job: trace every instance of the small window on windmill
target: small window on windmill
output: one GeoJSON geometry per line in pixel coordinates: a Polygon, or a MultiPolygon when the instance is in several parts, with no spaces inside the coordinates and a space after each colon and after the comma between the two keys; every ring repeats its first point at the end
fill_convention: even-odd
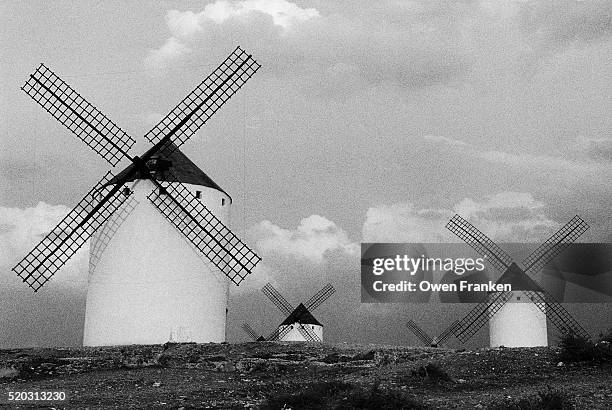
{"type": "Polygon", "coordinates": [[[221,203],[223,207],[225,204],[225,198],[222,198],[222,199],[221,203]]]}
{"type": "Polygon", "coordinates": [[[197,190],[195,193],[196,200],[197,199],[201,199],[201,191],[197,190]]]}
{"type": "Polygon", "coordinates": [[[314,325],[312,325],[311,328],[314,329],[314,325]]]}
{"type": "Polygon", "coordinates": [[[520,298],[522,297],[518,296],[517,295],[517,299],[515,300],[520,301],[520,298]]]}
{"type": "Polygon", "coordinates": [[[160,185],[159,190],[159,194],[162,195],[167,195],[167,191],[165,187],[161,187],[160,185]]]}
{"type": "Polygon", "coordinates": [[[131,191],[129,187],[124,187],[122,191],[123,195],[127,197],[131,194],[131,191]]]}

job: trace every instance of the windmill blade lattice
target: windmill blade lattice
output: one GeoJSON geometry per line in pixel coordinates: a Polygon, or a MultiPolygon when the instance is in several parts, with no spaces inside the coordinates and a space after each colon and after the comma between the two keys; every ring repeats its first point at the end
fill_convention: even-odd
{"type": "Polygon", "coordinates": [[[533,274],[539,272],[547,264],[569,246],[589,228],[588,224],[577,215],[541,245],[528,257],[522,262],[526,274],[533,274]]]}
{"type": "Polygon", "coordinates": [[[460,216],[456,215],[447,223],[446,228],[468,244],[481,255],[485,257],[499,272],[504,273],[508,268],[512,262],[512,258],[488,237],[460,216]]]}
{"type": "Polygon", "coordinates": [[[156,181],[164,190],[154,190],[147,197],[162,214],[198,249],[222,272],[237,285],[250,273],[261,259],[212,213],[180,182],[156,181]]]}
{"type": "Polygon", "coordinates": [[[120,185],[109,186],[105,184],[113,178],[112,172],[108,172],[87,194],[38,245],[15,266],[12,270],[20,276],[35,292],[51,278],[89,238],[128,198],[119,191],[120,185]]]}
{"type": "Polygon", "coordinates": [[[129,197],[109,219],[92,235],[92,239],[95,238],[91,243],[89,263],[89,275],[93,274],[98,263],[107,246],[119,228],[136,207],[139,204],[132,194],[129,197]]]}
{"type": "Polygon", "coordinates": [[[311,330],[307,325],[301,325],[297,327],[297,328],[300,333],[307,341],[314,342],[319,342],[323,341],[318,337],[318,335],[311,330]]]}
{"type": "Polygon", "coordinates": [[[559,331],[566,334],[571,333],[582,337],[586,339],[590,339],[590,334],[571,316],[563,306],[554,299],[551,295],[544,291],[541,292],[527,291],[526,294],[534,303],[547,317],[559,331]]]}
{"type": "Polygon", "coordinates": [[[479,329],[483,327],[496,312],[503,307],[512,296],[513,292],[497,292],[488,295],[486,300],[480,303],[469,312],[463,319],[459,321],[458,325],[453,329],[453,333],[460,341],[465,342],[475,334],[479,329]]]}
{"type": "Polygon", "coordinates": [[[29,78],[21,89],[39,104],[63,125],[113,166],[114,166],[124,157],[136,141],[98,110],[42,63],[29,78]]]}
{"type": "Polygon", "coordinates": [[[294,307],[273,287],[271,283],[267,283],[261,290],[283,314],[288,315],[294,310],[294,307]]]}
{"type": "Polygon", "coordinates": [[[290,332],[291,329],[290,326],[284,326],[282,329],[279,327],[272,332],[266,339],[266,340],[271,341],[278,341],[282,339],[286,334],[290,332]]]}
{"type": "Polygon", "coordinates": [[[170,139],[178,148],[186,141],[201,127],[206,123],[209,118],[243,86],[260,67],[260,66],[252,57],[238,46],[225,61],[221,63],[218,67],[149,132],[144,136],[151,142],[155,144],[166,138],[170,139]]]}
{"type": "Polygon", "coordinates": [[[257,334],[248,323],[243,323],[241,327],[253,340],[257,340],[259,337],[257,334]]]}
{"type": "Polygon", "coordinates": [[[435,339],[436,344],[439,345],[443,344],[450,336],[454,334],[455,329],[459,326],[460,321],[455,321],[448,327],[436,338],[435,339]]]}
{"type": "Polygon", "coordinates": [[[433,340],[423,329],[412,320],[409,320],[406,324],[407,328],[424,344],[428,346],[432,344],[432,340],[433,340]]]}
{"type": "Polygon", "coordinates": [[[310,310],[310,311],[314,310],[320,306],[324,302],[333,294],[337,291],[335,289],[332,285],[328,283],[328,284],[324,286],[321,290],[314,295],[307,301],[305,305],[306,309],[310,310]]]}

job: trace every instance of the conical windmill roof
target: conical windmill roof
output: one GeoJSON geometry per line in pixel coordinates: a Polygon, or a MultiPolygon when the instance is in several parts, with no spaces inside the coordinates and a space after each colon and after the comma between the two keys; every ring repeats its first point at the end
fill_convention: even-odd
{"type": "Polygon", "coordinates": [[[512,291],[542,291],[542,288],[527,275],[517,264],[513,262],[503,275],[499,279],[495,284],[512,284],[512,291]]]}
{"type": "Polygon", "coordinates": [[[282,322],[280,326],[286,325],[290,325],[294,323],[307,324],[323,326],[301,302],[288,317],[282,322]]]}
{"type": "MultiPolygon", "coordinates": [[[[218,190],[230,196],[183,153],[172,142],[167,151],[172,152],[168,155],[161,147],[151,154],[151,156],[156,156],[161,159],[171,161],[171,174],[167,173],[156,173],[155,177],[157,180],[171,182],[178,182],[208,187],[218,190]]],[[[132,163],[107,183],[114,184],[121,180],[134,169],[135,165],[132,163]]],[[[134,181],[136,179],[144,179],[139,170],[124,182],[134,181]]],[[[156,147],[153,147],[142,156],[148,155],[156,147]]]]}

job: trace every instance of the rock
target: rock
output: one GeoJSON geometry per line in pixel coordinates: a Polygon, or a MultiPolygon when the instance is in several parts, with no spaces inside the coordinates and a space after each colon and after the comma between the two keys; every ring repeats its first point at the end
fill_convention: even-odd
{"type": "Polygon", "coordinates": [[[0,370],[0,379],[4,378],[8,379],[17,377],[19,375],[19,371],[17,370],[13,367],[1,367],[0,370]]]}
{"type": "Polygon", "coordinates": [[[359,360],[373,360],[375,356],[375,351],[371,350],[367,352],[362,352],[357,354],[354,356],[353,356],[352,360],[358,361],[359,360]]]}
{"type": "Polygon", "coordinates": [[[232,372],[236,370],[235,366],[232,362],[226,361],[223,362],[215,363],[215,370],[219,372],[232,372]]]}
{"type": "Polygon", "coordinates": [[[557,365],[557,367],[561,367],[565,365],[564,364],[563,362],[558,362],[557,365]]]}

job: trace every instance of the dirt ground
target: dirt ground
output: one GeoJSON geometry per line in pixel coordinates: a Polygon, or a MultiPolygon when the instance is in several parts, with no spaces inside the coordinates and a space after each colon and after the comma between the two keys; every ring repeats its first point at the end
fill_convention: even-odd
{"type": "Polygon", "coordinates": [[[343,382],[337,397],[335,408],[367,408],[371,407],[388,408],[556,408],[555,400],[538,400],[546,392],[563,397],[563,408],[612,409],[612,368],[611,364],[559,363],[556,348],[484,349],[475,351],[370,345],[325,345],[310,343],[253,342],[241,344],[168,344],[161,346],[142,346],[66,349],[20,349],[0,350],[0,407],[11,408],[175,408],[321,408],[327,406],[316,401],[335,382],[343,382]],[[8,393],[21,391],[64,391],[68,397],[66,401],[8,403],[8,393]],[[359,407],[348,397],[360,391],[370,392],[367,400],[359,407]]]}

